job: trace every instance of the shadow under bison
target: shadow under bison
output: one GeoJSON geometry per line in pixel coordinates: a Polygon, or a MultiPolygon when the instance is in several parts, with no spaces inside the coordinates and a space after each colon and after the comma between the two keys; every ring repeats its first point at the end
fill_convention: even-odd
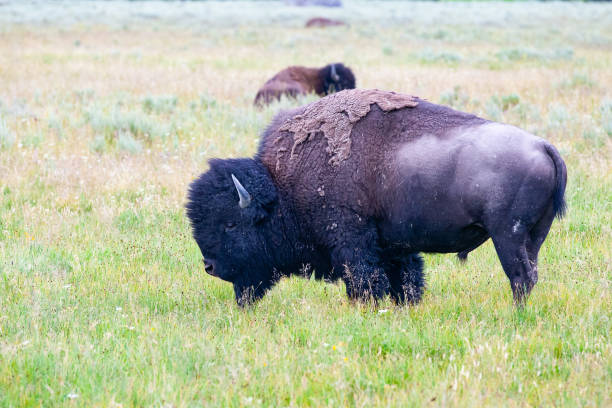
{"type": "Polygon", "coordinates": [[[350,90],[337,93],[297,109],[279,113],[263,134],[258,153],[254,158],[210,160],[210,169],[191,184],[186,207],[196,241],[203,255],[206,272],[233,284],[238,305],[243,305],[261,297],[283,276],[307,272],[327,281],[344,280],[348,297],[362,300],[390,295],[400,304],[420,301],[424,288],[422,252],[459,253],[462,258],[491,237],[517,303],[523,303],[538,279],[537,264],[539,251],[555,216],[562,217],[565,207],[566,167],[557,150],[548,142],[513,126],[496,123],[407,95],[375,90],[350,90]]]}

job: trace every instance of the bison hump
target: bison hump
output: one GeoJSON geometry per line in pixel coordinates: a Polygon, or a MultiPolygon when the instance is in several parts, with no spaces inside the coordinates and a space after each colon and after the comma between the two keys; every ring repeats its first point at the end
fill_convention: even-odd
{"type": "Polygon", "coordinates": [[[294,156],[296,147],[303,143],[318,132],[322,132],[327,141],[327,146],[326,150],[330,157],[329,163],[334,166],[338,165],[350,156],[351,144],[351,133],[354,125],[370,111],[372,104],[376,104],[385,112],[418,106],[417,98],[413,96],[374,89],[370,90],[352,89],[332,94],[306,106],[303,112],[288,118],[282,123],[278,130],[291,132],[294,136],[294,141],[290,157],[294,156]]]}

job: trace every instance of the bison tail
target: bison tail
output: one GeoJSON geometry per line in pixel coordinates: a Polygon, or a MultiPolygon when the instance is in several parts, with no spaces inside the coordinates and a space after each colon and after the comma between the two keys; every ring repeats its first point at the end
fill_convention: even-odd
{"type": "Polygon", "coordinates": [[[556,180],[555,189],[553,195],[553,205],[555,216],[559,219],[563,217],[566,211],[565,193],[567,178],[567,170],[564,162],[556,148],[547,142],[545,146],[546,151],[552,160],[554,164],[556,175],[556,180]]]}

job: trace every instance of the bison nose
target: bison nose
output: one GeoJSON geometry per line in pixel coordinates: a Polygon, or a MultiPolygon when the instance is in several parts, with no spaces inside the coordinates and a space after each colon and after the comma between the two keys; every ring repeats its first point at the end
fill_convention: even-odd
{"type": "Polygon", "coordinates": [[[214,265],[212,262],[204,260],[205,271],[212,276],[216,276],[214,272],[214,265]]]}

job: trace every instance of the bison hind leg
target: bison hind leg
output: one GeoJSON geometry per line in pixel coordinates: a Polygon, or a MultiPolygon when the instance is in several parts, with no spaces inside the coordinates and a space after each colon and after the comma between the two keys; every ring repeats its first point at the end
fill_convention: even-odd
{"type": "Polygon", "coordinates": [[[416,304],[421,300],[425,286],[425,281],[423,271],[424,264],[422,256],[417,253],[411,253],[409,254],[395,254],[385,258],[385,271],[389,279],[391,296],[397,304],[416,304]]]}

